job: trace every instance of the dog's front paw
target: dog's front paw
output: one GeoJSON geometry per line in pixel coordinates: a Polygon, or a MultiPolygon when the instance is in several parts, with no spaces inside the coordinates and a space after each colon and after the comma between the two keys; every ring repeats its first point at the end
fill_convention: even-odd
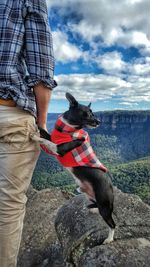
{"type": "Polygon", "coordinates": [[[76,139],[81,141],[83,141],[81,142],[85,141],[85,137],[81,137],[80,139],[76,139]]]}
{"type": "Polygon", "coordinates": [[[84,140],[85,142],[85,138],[83,137],[84,138],[74,140],[70,142],[68,142],[61,144],[57,145],[57,153],[61,156],[63,156],[68,152],[74,149],[75,148],[80,146],[80,144],[81,146],[84,140]]]}
{"type": "Polygon", "coordinates": [[[51,137],[49,133],[44,129],[40,127],[38,127],[38,128],[40,132],[40,137],[45,139],[51,141],[51,137]]]}

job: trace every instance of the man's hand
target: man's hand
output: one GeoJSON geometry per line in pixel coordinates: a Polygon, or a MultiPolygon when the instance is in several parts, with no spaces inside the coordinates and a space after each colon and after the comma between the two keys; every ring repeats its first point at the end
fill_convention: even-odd
{"type": "Polygon", "coordinates": [[[46,130],[47,132],[46,122],[47,124],[47,119],[48,107],[51,96],[51,92],[53,92],[41,82],[35,86],[33,90],[34,90],[35,97],[36,101],[37,113],[37,122],[38,126],[46,130]]]}

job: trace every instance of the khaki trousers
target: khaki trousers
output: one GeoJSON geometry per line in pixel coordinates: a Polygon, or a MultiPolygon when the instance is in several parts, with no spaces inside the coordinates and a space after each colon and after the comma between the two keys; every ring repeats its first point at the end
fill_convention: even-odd
{"type": "Polygon", "coordinates": [[[17,263],[17,259],[21,238],[23,225],[23,221],[25,213],[25,206],[27,199],[26,194],[40,151],[39,145],[37,142],[33,142],[30,138],[30,134],[36,133],[37,129],[34,117],[27,112],[21,110],[16,107],[8,107],[0,106],[0,267],[16,267],[17,263]]]}

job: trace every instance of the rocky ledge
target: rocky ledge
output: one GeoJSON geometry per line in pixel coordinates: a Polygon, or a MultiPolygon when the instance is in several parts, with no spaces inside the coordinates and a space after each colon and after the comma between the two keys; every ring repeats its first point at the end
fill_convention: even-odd
{"type": "Polygon", "coordinates": [[[141,201],[140,197],[123,193],[119,190],[115,188],[115,200],[114,219],[117,225],[114,242],[106,245],[101,244],[108,234],[108,227],[99,215],[90,213],[86,206],[88,202],[84,194],[79,195],[67,200],[60,190],[47,190],[38,192],[32,191],[29,198],[26,217],[23,237],[18,266],[21,267],[29,267],[33,266],[44,267],[65,267],[69,266],[78,267],[137,267],[150,267],[150,207],[141,201]],[[55,230],[54,227],[54,219],[55,221],[55,230]]]}
{"type": "Polygon", "coordinates": [[[46,266],[47,261],[51,267],[57,267],[57,262],[61,262],[62,260],[60,245],[58,242],[56,232],[54,227],[54,223],[58,210],[67,200],[66,196],[62,192],[56,188],[42,190],[38,191],[30,187],[28,194],[28,198],[26,214],[24,224],[23,234],[19,256],[18,264],[17,267],[27,267],[46,266]]]}
{"type": "Polygon", "coordinates": [[[106,245],[102,244],[108,233],[108,228],[101,217],[97,214],[91,214],[87,208],[87,199],[83,194],[75,197],[68,201],[59,211],[55,223],[57,234],[63,249],[65,259],[75,267],[130,267],[134,267],[138,266],[142,267],[146,267],[150,266],[150,207],[142,202],[140,198],[136,196],[123,193],[119,190],[115,188],[115,200],[114,219],[117,225],[114,242],[106,245]]]}

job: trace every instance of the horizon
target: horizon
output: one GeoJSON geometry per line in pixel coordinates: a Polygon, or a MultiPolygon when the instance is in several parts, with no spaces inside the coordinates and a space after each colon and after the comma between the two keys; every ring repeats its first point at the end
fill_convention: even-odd
{"type": "Polygon", "coordinates": [[[52,30],[54,49],[54,53],[56,61],[55,68],[55,79],[59,85],[53,91],[51,103],[49,107],[49,111],[53,110],[58,113],[64,111],[67,106],[65,103],[65,92],[69,91],[80,102],[84,103],[91,102],[94,110],[113,110],[117,109],[134,110],[144,110],[150,108],[150,32],[149,34],[150,23],[149,16],[150,4],[150,0],[123,0],[119,2],[98,0],[71,0],[65,0],[61,1],[57,0],[47,0],[49,15],[49,22],[52,30]]]}
{"type": "MultiPolygon", "coordinates": [[[[95,113],[102,112],[107,112],[105,113],[110,112],[115,112],[113,113],[118,112],[139,112],[137,113],[142,112],[149,112],[150,114],[150,109],[115,109],[109,110],[111,109],[107,109],[105,110],[99,110],[95,111],[91,110],[95,113]]],[[[65,112],[66,110],[67,112],[67,109],[61,112],[58,112],[48,111],[48,114],[60,114],[65,112]]]]}
{"type": "MultiPolygon", "coordinates": [[[[137,108],[122,107],[122,108],[117,107],[113,107],[111,102],[111,109],[109,103],[105,103],[105,102],[100,104],[100,102],[92,102],[91,107],[92,111],[94,112],[109,111],[113,111],[115,112],[116,110],[123,111],[150,111],[149,103],[143,107],[142,105],[138,105],[140,106],[137,108]],[[104,108],[101,107],[103,106],[104,108]]],[[[69,105],[67,100],[60,100],[62,99],[57,100],[52,97],[52,101],[51,99],[49,106],[48,113],[62,113],[69,109],[69,105]]],[[[90,101],[79,101],[80,103],[84,105],[88,105],[90,101]]],[[[113,104],[115,105],[115,103],[113,104]]]]}

